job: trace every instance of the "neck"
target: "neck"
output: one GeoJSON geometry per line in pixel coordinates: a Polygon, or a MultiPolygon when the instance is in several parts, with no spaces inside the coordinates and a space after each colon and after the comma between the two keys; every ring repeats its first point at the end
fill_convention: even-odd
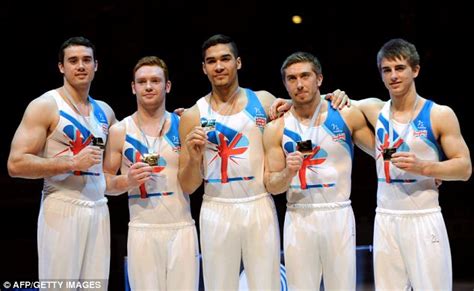
{"type": "Polygon", "coordinates": [[[164,106],[163,106],[153,112],[152,112],[139,108],[136,113],[136,122],[142,133],[147,135],[152,136],[158,137],[162,135],[164,131],[166,121],[166,117],[165,113],[166,113],[164,106]]]}
{"type": "Polygon", "coordinates": [[[292,108],[293,108],[296,115],[298,117],[302,120],[305,119],[311,119],[316,110],[318,106],[322,101],[320,95],[318,94],[310,103],[302,104],[298,104],[294,103],[292,108]]]}
{"type": "Polygon", "coordinates": [[[146,124],[146,123],[150,122],[154,122],[158,120],[161,120],[165,114],[166,110],[165,109],[165,105],[163,102],[158,108],[150,109],[145,108],[141,106],[138,106],[137,114],[142,122],[146,124]]]}
{"type": "Polygon", "coordinates": [[[69,83],[65,82],[62,88],[64,90],[64,94],[68,95],[67,97],[73,100],[70,100],[74,102],[77,104],[82,104],[80,103],[86,104],[88,103],[89,89],[89,87],[85,88],[77,88],[70,85],[69,83]]]}
{"type": "Polygon", "coordinates": [[[240,90],[238,83],[235,83],[230,86],[226,87],[214,87],[211,93],[211,98],[217,103],[225,103],[232,100],[233,98],[237,96],[240,90]]]}
{"type": "Polygon", "coordinates": [[[395,111],[401,112],[406,111],[411,111],[415,105],[417,99],[417,95],[416,91],[414,91],[402,96],[391,96],[391,100],[392,110],[395,111]]]}

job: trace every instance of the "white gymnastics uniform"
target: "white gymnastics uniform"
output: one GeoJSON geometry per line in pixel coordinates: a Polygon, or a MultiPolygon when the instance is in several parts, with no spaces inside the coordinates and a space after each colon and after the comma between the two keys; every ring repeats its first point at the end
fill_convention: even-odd
{"type": "MultiPolygon", "coordinates": [[[[38,221],[38,236],[39,280],[68,280],[89,279],[100,280],[101,290],[106,290],[109,272],[110,250],[110,228],[107,201],[104,195],[106,185],[101,162],[85,171],[77,171],[50,177],[44,179],[43,196],[38,221]]],[[[105,114],[96,101],[89,96],[89,101],[92,107],[89,117],[83,117],[76,113],[63,99],[55,89],[44,93],[53,97],[58,107],[59,121],[55,129],[47,138],[43,154],[47,158],[75,155],[90,144],[93,137],[101,137],[105,143],[108,132],[108,122],[105,114]]]]}
{"type": "Polygon", "coordinates": [[[297,125],[298,121],[291,113],[287,113],[284,118],[285,126],[282,141],[282,146],[286,155],[297,150],[297,142],[310,139],[312,143],[312,152],[304,158],[302,167],[293,179],[287,192],[287,208],[284,227],[284,241],[285,263],[289,290],[319,290],[322,276],[325,290],[355,290],[356,278],[355,233],[355,221],[350,199],[353,147],[351,132],[338,111],[328,106],[327,117],[322,125],[310,128],[301,124],[297,125]]]}
{"type": "Polygon", "coordinates": [[[130,219],[128,237],[128,273],[132,290],[197,290],[199,282],[199,255],[197,235],[194,221],[191,216],[189,196],[183,193],[177,178],[180,147],[179,132],[178,134],[179,120],[178,115],[165,113],[171,124],[169,129],[154,150],[147,147],[155,137],[148,137],[148,143],[144,140],[144,136],[130,115],[122,121],[126,128],[126,136],[122,154],[123,155],[121,172],[126,174],[132,164],[140,161],[145,154],[152,152],[159,154],[158,165],[153,167],[152,179],[139,187],[134,188],[129,191],[129,201],[130,219]]]}
{"type": "Polygon", "coordinates": [[[208,139],[203,162],[203,171],[205,186],[205,193],[200,215],[201,248],[203,257],[203,276],[206,290],[238,290],[240,263],[242,258],[250,290],[280,290],[280,251],[279,228],[273,198],[266,191],[263,180],[264,168],[264,155],[262,133],[267,117],[263,108],[255,93],[248,89],[244,89],[247,97],[247,105],[241,112],[228,116],[220,115],[212,110],[206,100],[202,97],[197,103],[200,113],[201,120],[215,119],[216,123],[215,129],[207,133],[208,139]]]}
{"type": "Polygon", "coordinates": [[[383,150],[387,148],[395,148],[401,152],[414,152],[420,160],[438,161],[443,158],[441,149],[434,137],[430,120],[430,112],[434,102],[427,100],[424,104],[419,114],[408,124],[401,124],[392,120],[393,136],[390,141],[389,121],[390,101],[385,104],[379,116],[376,127],[376,161],[378,182],[376,215],[374,229],[374,261],[375,283],[377,290],[407,290],[411,288],[415,290],[452,290],[452,272],[450,248],[446,229],[439,205],[438,196],[438,190],[434,178],[412,174],[397,168],[391,164],[389,160],[383,161],[383,150]]]}

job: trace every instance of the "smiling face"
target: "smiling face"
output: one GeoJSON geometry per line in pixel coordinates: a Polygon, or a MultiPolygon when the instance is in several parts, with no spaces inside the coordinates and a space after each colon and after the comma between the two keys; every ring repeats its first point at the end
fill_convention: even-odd
{"type": "Polygon", "coordinates": [[[231,48],[229,44],[218,44],[208,48],[205,53],[203,64],[203,71],[207,76],[213,87],[228,87],[235,83],[238,79],[237,77],[238,71],[241,67],[241,62],[240,57],[236,58],[232,52],[231,48]]]}
{"type": "Polygon", "coordinates": [[[385,86],[389,90],[390,96],[395,97],[405,96],[412,90],[414,90],[414,80],[418,75],[420,67],[419,65],[412,67],[405,58],[398,58],[392,59],[382,58],[380,65],[380,69],[382,80],[385,86]]]}
{"type": "Polygon", "coordinates": [[[169,93],[171,88],[171,82],[168,80],[166,80],[165,74],[163,69],[157,65],[145,65],[138,68],[135,72],[134,76],[134,80],[131,84],[133,94],[135,94],[137,98],[138,106],[147,107],[158,107],[163,104],[167,93],[169,93]]]}
{"type": "Polygon", "coordinates": [[[59,71],[64,75],[65,81],[69,83],[72,87],[80,87],[89,86],[94,78],[97,67],[97,62],[94,58],[93,52],[92,48],[84,46],[78,45],[75,45],[64,48],[64,57],[63,61],[58,63],[59,71]]]}

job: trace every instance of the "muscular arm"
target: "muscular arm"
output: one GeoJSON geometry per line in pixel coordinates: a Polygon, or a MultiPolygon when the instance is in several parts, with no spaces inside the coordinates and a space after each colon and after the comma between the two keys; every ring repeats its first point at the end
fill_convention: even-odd
{"type": "Polygon", "coordinates": [[[129,187],[126,175],[116,175],[120,167],[122,159],[122,150],[125,138],[125,128],[122,123],[118,123],[113,126],[110,129],[104,157],[104,172],[106,180],[106,194],[110,195],[113,194],[120,194],[127,191],[129,187]]]}
{"type": "Polygon", "coordinates": [[[204,131],[200,126],[199,118],[200,118],[198,106],[196,105],[184,112],[180,120],[179,133],[182,145],[179,160],[179,165],[178,178],[184,193],[192,194],[201,184],[203,179],[201,172],[202,163],[207,137],[204,131]]]}
{"type": "Polygon", "coordinates": [[[285,99],[278,99],[282,102],[280,103],[275,102],[277,99],[274,95],[267,91],[263,90],[255,92],[264,109],[267,116],[271,119],[274,119],[271,117],[276,117],[277,113],[277,108],[282,105],[285,104],[285,99]]]}
{"type": "Polygon", "coordinates": [[[49,158],[45,158],[41,156],[43,152],[48,135],[54,128],[57,124],[59,118],[56,104],[53,98],[48,96],[43,96],[34,100],[28,105],[21,122],[17,129],[12,141],[8,162],[8,169],[10,176],[14,177],[29,178],[34,179],[39,178],[43,178],[65,173],[76,170],[86,170],[91,166],[101,162],[102,155],[102,151],[97,147],[92,146],[84,148],[81,152],[74,156],[61,156],[49,158]]]}
{"type": "Polygon", "coordinates": [[[371,156],[375,158],[375,140],[373,131],[369,127],[364,116],[360,110],[355,106],[349,108],[345,108],[341,110],[341,114],[342,114],[346,122],[352,131],[352,138],[355,144],[362,150],[371,156]]]}
{"type": "Polygon", "coordinates": [[[461,180],[465,181],[469,179],[472,172],[472,168],[469,150],[461,134],[459,123],[455,113],[447,106],[435,105],[432,110],[431,120],[435,136],[437,136],[443,150],[447,159],[443,161],[427,161],[419,160],[414,153],[409,152],[395,153],[391,161],[394,165],[406,171],[443,180],[461,180]]]}
{"type": "Polygon", "coordinates": [[[369,123],[373,128],[375,128],[378,116],[385,102],[377,98],[365,98],[367,99],[356,100],[352,100],[351,103],[352,105],[361,111],[369,123]]]}
{"type": "Polygon", "coordinates": [[[301,167],[303,159],[301,153],[297,152],[289,154],[286,158],[283,149],[281,145],[284,125],[283,119],[277,119],[266,126],[263,137],[265,153],[265,170],[264,181],[268,192],[275,194],[278,194],[287,191],[293,178],[301,167]]]}

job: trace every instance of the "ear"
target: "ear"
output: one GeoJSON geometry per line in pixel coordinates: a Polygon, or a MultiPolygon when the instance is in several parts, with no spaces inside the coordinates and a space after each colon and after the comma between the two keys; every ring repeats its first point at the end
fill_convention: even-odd
{"type": "Polygon", "coordinates": [[[95,62],[95,65],[94,72],[96,72],[98,68],[98,61],[97,60],[93,61],[95,62]]]}
{"type": "Polygon", "coordinates": [[[419,73],[421,68],[420,69],[420,65],[416,65],[412,70],[413,70],[414,78],[415,78],[417,77],[419,73]]]}
{"type": "Polygon", "coordinates": [[[323,80],[323,74],[319,74],[318,73],[317,78],[318,87],[321,87],[323,80]]]}
{"type": "Polygon", "coordinates": [[[135,95],[136,95],[136,92],[134,87],[135,83],[136,82],[132,81],[131,84],[132,93],[135,95]]]}
{"type": "Polygon", "coordinates": [[[62,62],[58,62],[58,68],[61,73],[64,74],[64,66],[62,62]]]}
{"type": "Polygon", "coordinates": [[[239,70],[240,70],[242,66],[241,58],[239,57],[237,57],[236,62],[238,71],[239,70]]]}
{"type": "Polygon", "coordinates": [[[169,79],[166,83],[165,88],[167,94],[170,93],[172,85],[171,81],[169,79]]]}
{"type": "Polygon", "coordinates": [[[205,65],[204,61],[203,63],[202,61],[202,69],[204,74],[207,75],[207,71],[205,65]]]}

